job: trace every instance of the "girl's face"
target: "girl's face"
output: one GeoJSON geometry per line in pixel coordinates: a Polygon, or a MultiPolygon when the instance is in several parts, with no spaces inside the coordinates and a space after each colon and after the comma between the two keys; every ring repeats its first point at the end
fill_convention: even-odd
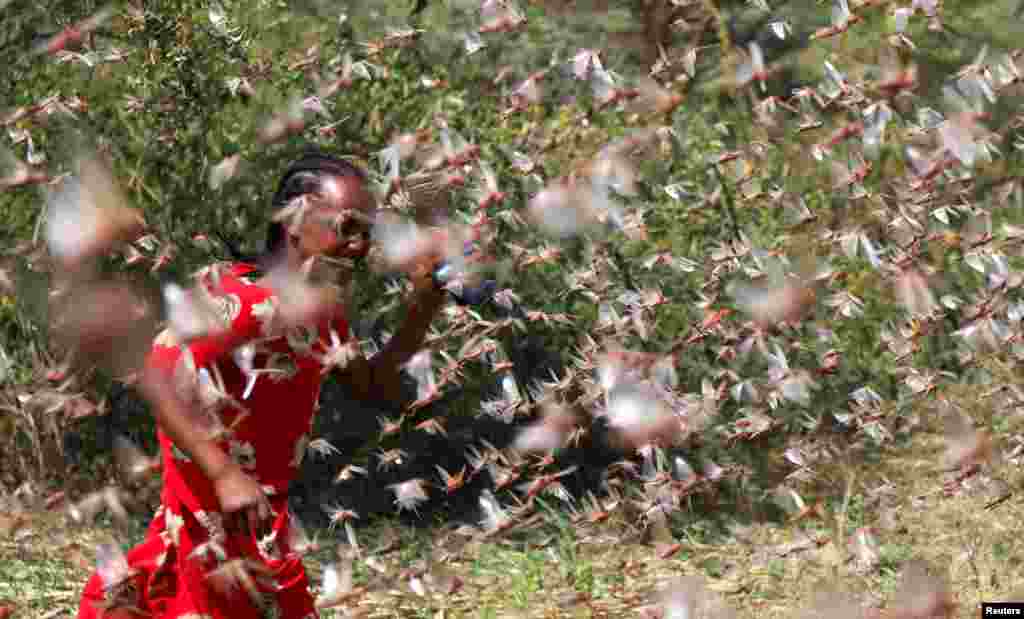
{"type": "Polygon", "coordinates": [[[355,260],[366,256],[370,247],[370,224],[374,208],[374,199],[361,180],[355,177],[328,176],[322,182],[321,190],[310,199],[310,205],[299,226],[290,233],[290,243],[302,260],[317,256],[355,260]]]}

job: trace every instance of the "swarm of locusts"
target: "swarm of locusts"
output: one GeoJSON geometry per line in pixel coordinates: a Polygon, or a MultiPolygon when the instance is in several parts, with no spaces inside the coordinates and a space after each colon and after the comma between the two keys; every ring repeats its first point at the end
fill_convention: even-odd
{"type": "MultiPolygon", "coordinates": [[[[372,269],[384,275],[440,243],[454,272],[453,293],[499,272],[494,293],[481,304],[450,303],[407,368],[417,392],[401,415],[380,418],[379,448],[366,466],[401,473],[409,455],[389,442],[406,433],[446,434],[446,419],[430,406],[480,372],[497,381],[496,395],[474,405],[479,414],[522,425],[511,446],[473,441],[462,468],[391,484],[395,511],[414,513],[428,499],[456,494],[474,479],[486,478],[477,523],[455,527],[429,561],[396,571],[380,559],[398,547],[396,539],[371,549],[359,541],[360,505],[323,505],[333,530],[345,531],[336,562],[325,571],[318,604],[352,611],[374,592],[399,590],[413,596],[454,595],[464,584],[445,562],[468,543],[490,542],[549,523],[544,505],[557,503],[584,540],[614,531],[614,540],[650,543],[652,558],[668,560],[684,545],[670,524],[692,498],[753,474],[737,461],[694,456],[697,445],[713,442],[728,449],[782,434],[788,475],[776,491],[794,524],[828,517],[820,503],[807,505],[798,489],[837,455],[836,447],[813,437],[822,424],[837,425],[853,441],[889,442],[900,423],[895,409],[919,405],[939,412],[947,431],[941,491],[953,495],[983,476],[993,456],[1020,457],[973,422],[946,387],[959,379],[948,364],[989,374],[986,404],[1003,411],[1024,399],[1013,378],[1024,355],[1022,275],[1013,268],[1024,241],[1024,225],[1011,218],[1024,204],[1024,191],[1010,164],[1019,157],[1020,51],[984,45],[972,62],[925,84],[917,63],[920,39],[944,30],[943,3],[933,0],[832,0],[829,21],[800,34],[792,13],[750,0],[763,25],[743,42],[731,41],[713,3],[673,0],[668,30],[680,44],[661,46],[655,63],[635,71],[601,48],[560,49],[536,66],[504,65],[501,50],[530,44],[531,12],[513,0],[462,1],[429,10],[453,12],[443,31],[391,21],[346,47],[314,45],[289,55],[289,72],[305,75],[310,87],[252,127],[252,147],[209,164],[204,181],[218,192],[254,169],[261,153],[297,138],[330,141],[345,128],[348,110],[364,104],[362,85],[395,81],[399,63],[435,37],[468,62],[497,62],[486,78],[490,112],[506,138],[493,139],[441,105],[418,125],[389,127],[390,138],[365,157],[381,211],[373,223],[372,269]],[[846,369],[857,321],[881,303],[890,309],[867,345],[890,363],[896,391],[860,383],[837,410],[821,410],[822,395],[846,369]],[[750,123],[744,138],[700,143],[687,132],[688,104],[707,94],[727,95],[750,123]],[[578,497],[564,483],[578,468],[558,464],[562,449],[589,445],[598,420],[623,458],[602,472],[599,486],[578,497]],[[509,339],[533,332],[570,336],[561,371],[526,382],[507,349],[509,339]],[[715,221],[715,237],[702,245],[675,243],[658,226],[669,216],[715,221]],[[870,23],[882,31],[868,58],[844,50],[870,23]],[[774,83],[796,66],[813,77],[786,91],[774,83]],[[587,138],[612,118],[627,129],[596,144],[587,138]],[[821,61],[770,51],[795,39],[821,61]],[[938,341],[948,348],[944,366],[921,362],[938,341]],[[772,217],[776,240],[756,234],[751,221],[772,217]],[[354,566],[362,563],[370,576],[356,583],[354,566]]],[[[31,348],[29,378],[14,386],[12,362],[0,349],[2,419],[31,436],[70,431],[81,418],[105,414],[109,405],[88,392],[97,366],[129,383],[154,334],[164,326],[191,338],[223,328],[216,300],[197,282],[164,283],[162,304],[100,268],[102,259],[164,277],[184,250],[136,203],[145,179],[120,177],[112,149],[78,145],[70,167],[57,167],[39,145],[39,132],[55,120],[81,123],[94,111],[79,94],[63,91],[0,112],[0,192],[38,191],[40,208],[33,237],[12,248],[0,273],[0,294],[18,295],[17,259],[48,275],[52,343],[31,348]]],[[[138,50],[116,46],[113,23],[131,29],[146,20],[141,8],[112,4],[26,51],[37,61],[93,67],[122,63],[138,50]]],[[[324,265],[275,273],[284,314],[297,323],[346,294],[316,276],[324,265]]],[[[63,506],[72,522],[89,522],[101,511],[126,521],[132,494],[117,484],[83,497],[12,492],[9,504],[63,506]]],[[[949,615],[956,606],[948,585],[914,567],[885,616],[912,618],[949,615]]],[[[638,608],[644,616],[671,617],[731,612],[701,585],[686,579],[638,608]]],[[[159,475],[159,462],[122,439],[114,450],[126,484],[159,475]]],[[[863,527],[841,546],[860,571],[879,567],[877,531],[863,527]]],[[[210,3],[208,26],[232,45],[251,45],[252,34],[220,3],[210,3]]],[[[454,78],[422,73],[412,86],[480,114],[454,78]]],[[[324,365],[343,368],[356,352],[380,345],[332,334],[324,365]]],[[[203,402],[242,409],[215,372],[204,375],[203,402]]],[[[265,86],[254,68],[226,81],[231,98],[251,98],[265,86]]],[[[159,114],[175,101],[144,101],[125,89],[120,115],[159,114]]],[[[230,564],[216,578],[251,588],[256,575],[244,564],[230,564]]],[[[239,349],[233,360],[254,382],[275,367],[254,367],[252,350],[239,349]]],[[[112,582],[122,577],[117,548],[103,547],[99,561],[112,582]]],[[[299,199],[275,216],[287,226],[301,221],[307,206],[299,199]]],[[[389,283],[379,313],[398,304],[407,287],[389,283]]],[[[322,546],[296,526],[294,547],[310,553],[322,546]]],[[[336,472],[339,483],[368,473],[358,462],[336,472]]],[[[43,474],[49,462],[41,449],[23,468],[43,474]]],[[[307,447],[322,457],[339,451],[321,437],[307,447]]],[[[851,601],[830,598],[822,606],[854,614],[851,601]]],[[[153,138],[173,146],[174,131],[153,138]]],[[[729,136],[729,122],[712,129],[729,136]]]]}

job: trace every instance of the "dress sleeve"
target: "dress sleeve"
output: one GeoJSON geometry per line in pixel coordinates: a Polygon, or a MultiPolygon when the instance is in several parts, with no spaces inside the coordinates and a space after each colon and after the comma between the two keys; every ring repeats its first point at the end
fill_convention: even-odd
{"type": "Polygon", "coordinates": [[[217,333],[192,339],[186,343],[178,341],[167,329],[158,335],[148,361],[149,365],[161,369],[173,371],[182,353],[187,353],[194,368],[204,367],[230,354],[234,350],[250,341],[272,336],[272,323],[277,306],[277,299],[269,289],[234,278],[222,280],[222,292],[211,297],[229,328],[217,333]]]}
{"type": "Polygon", "coordinates": [[[187,344],[195,361],[196,367],[203,367],[229,354],[237,348],[253,340],[272,336],[272,323],[277,306],[277,298],[266,288],[236,280],[229,285],[225,285],[225,292],[216,298],[224,317],[230,321],[229,328],[217,334],[192,340],[187,344]]]}

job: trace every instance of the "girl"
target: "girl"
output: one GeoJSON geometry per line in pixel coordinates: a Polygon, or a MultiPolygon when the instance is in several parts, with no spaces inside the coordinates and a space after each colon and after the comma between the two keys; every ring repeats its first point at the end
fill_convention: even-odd
{"type": "MultiPolygon", "coordinates": [[[[305,201],[301,223],[288,227],[276,222],[270,226],[265,257],[217,265],[199,273],[231,328],[224,332],[179,343],[168,330],[157,337],[138,385],[151,403],[158,423],[164,479],[161,504],[142,543],[126,553],[127,567],[101,567],[86,584],[78,619],[148,617],[172,619],[237,619],[267,617],[303,619],[317,616],[301,559],[290,545],[290,521],[286,493],[306,451],[328,349],[333,339],[348,340],[348,323],[337,311],[298,318],[287,316],[263,274],[272,257],[297,268],[314,256],[355,260],[367,254],[374,201],[362,170],[343,160],[312,152],[295,162],[283,176],[273,204],[277,209],[305,201]],[[328,226],[323,222],[340,217],[344,224],[328,226]]],[[[446,298],[430,274],[440,255],[434,253],[419,260],[409,271],[414,290],[406,321],[380,353],[368,360],[359,355],[345,366],[341,377],[360,398],[388,398],[401,393],[399,369],[421,347],[429,324],[446,298]]]]}

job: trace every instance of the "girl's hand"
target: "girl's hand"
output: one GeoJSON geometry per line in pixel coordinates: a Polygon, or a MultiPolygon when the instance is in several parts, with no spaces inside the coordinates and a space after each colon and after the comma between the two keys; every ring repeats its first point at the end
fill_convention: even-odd
{"type": "Polygon", "coordinates": [[[451,241],[448,231],[442,228],[429,228],[410,222],[406,222],[396,217],[384,217],[377,225],[375,234],[377,243],[375,261],[381,270],[401,273],[411,278],[414,284],[418,285],[428,279],[431,272],[445,257],[451,241]]]}
{"type": "Polygon", "coordinates": [[[413,285],[413,294],[417,297],[434,297],[443,298],[444,291],[438,287],[433,277],[434,271],[444,260],[446,256],[446,250],[449,240],[446,233],[442,230],[434,230],[429,235],[429,242],[424,245],[423,250],[419,253],[408,263],[403,265],[403,269],[413,285]]]}
{"type": "Polygon", "coordinates": [[[261,487],[253,478],[245,473],[235,464],[226,467],[222,473],[213,479],[214,488],[224,516],[226,529],[230,532],[243,532],[247,530],[254,538],[263,535],[269,528],[274,512],[261,487]]]}

